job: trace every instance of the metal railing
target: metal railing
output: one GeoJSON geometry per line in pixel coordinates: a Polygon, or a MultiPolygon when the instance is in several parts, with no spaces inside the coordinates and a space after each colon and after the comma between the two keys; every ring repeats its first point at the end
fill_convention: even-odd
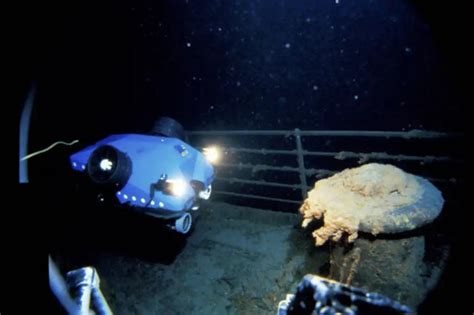
{"type": "MultiPolygon", "coordinates": [[[[225,147],[220,150],[230,153],[248,153],[264,155],[277,155],[296,156],[297,167],[287,166],[275,166],[263,164],[241,163],[222,163],[217,167],[224,168],[249,169],[253,173],[261,171],[288,172],[298,173],[299,182],[294,184],[281,183],[262,180],[254,180],[232,177],[217,177],[216,181],[249,185],[256,185],[300,190],[302,199],[298,200],[284,199],[232,191],[214,190],[213,193],[229,196],[295,204],[301,204],[302,200],[306,199],[309,188],[306,177],[314,176],[318,179],[329,176],[337,172],[336,170],[309,168],[305,168],[305,156],[311,156],[333,158],[339,160],[358,159],[361,164],[370,160],[415,161],[428,164],[435,162],[454,162],[459,161],[448,156],[435,156],[431,155],[421,156],[417,155],[391,154],[384,152],[375,152],[365,153],[346,151],[333,152],[319,151],[308,151],[303,148],[302,137],[360,137],[389,139],[394,138],[401,138],[406,140],[417,139],[428,139],[459,138],[463,134],[416,130],[399,132],[395,131],[361,131],[341,130],[327,131],[329,130],[313,131],[296,129],[292,130],[240,130],[218,131],[186,131],[187,141],[192,144],[191,137],[213,137],[224,136],[228,137],[239,136],[270,136],[295,137],[295,150],[284,150],[269,148],[258,149],[237,147],[225,147]]],[[[428,178],[434,181],[443,181],[436,178],[428,178]]]]}

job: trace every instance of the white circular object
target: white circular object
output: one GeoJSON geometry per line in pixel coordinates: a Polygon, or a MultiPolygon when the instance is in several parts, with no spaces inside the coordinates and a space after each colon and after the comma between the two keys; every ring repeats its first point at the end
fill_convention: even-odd
{"type": "Polygon", "coordinates": [[[164,203],[163,202],[159,202],[159,206],[163,208],[164,207],[164,203]]]}
{"type": "Polygon", "coordinates": [[[107,159],[103,159],[103,161],[102,159],[99,165],[100,167],[103,171],[110,171],[112,168],[113,164],[111,160],[107,159]]]}
{"type": "Polygon", "coordinates": [[[132,196],[132,200],[135,201],[136,201],[136,197],[134,196],[132,196]]]}
{"type": "Polygon", "coordinates": [[[190,213],[185,213],[185,214],[175,221],[175,228],[176,232],[183,234],[187,234],[190,230],[192,225],[192,217],[190,213]]]}
{"type": "Polygon", "coordinates": [[[84,170],[87,168],[85,167],[87,166],[83,165],[80,167],[84,170]]]}
{"type": "Polygon", "coordinates": [[[73,167],[76,167],[78,165],[76,164],[78,163],[74,162],[72,163],[73,167]]]}
{"type": "Polygon", "coordinates": [[[208,200],[210,198],[212,190],[212,185],[209,185],[207,189],[200,192],[199,191],[199,196],[201,199],[208,200]]]}
{"type": "Polygon", "coordinates": [[[141,203],[145,203],[147,201],[143,198],[140,199],[141,203]]]}
{"type": "Polygon", "coordinates": [[[128,199],[128,195],[126,194],[123,195],[124,199],[128,199]]]}
{"type": "Polygon", "coordinates": [[[153,200],[152,199],[150,203],[153,207],[155,205],[155,201],[153,200]]]}

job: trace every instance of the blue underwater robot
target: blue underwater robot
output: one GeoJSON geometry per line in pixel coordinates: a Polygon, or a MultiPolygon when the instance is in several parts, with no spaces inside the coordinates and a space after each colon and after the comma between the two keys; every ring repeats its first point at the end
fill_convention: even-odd
{"type": "Polygon", "coordinates": [[[73,170],[85,173],[102,190],[112,196],[113,202],[170,222],[167,226],[179,233],[186,234],[190,231],[193,221],[194,212],[198,210],[200,201],[209,199],[215,174],[214,168],[208,160],[207,156],[183,141],[184,135],[184,130],[178,122],[168,117],[162,117],[156,121],[151,134],[126,134],[112,135],[70,156],[70,162],[73,170]]]}

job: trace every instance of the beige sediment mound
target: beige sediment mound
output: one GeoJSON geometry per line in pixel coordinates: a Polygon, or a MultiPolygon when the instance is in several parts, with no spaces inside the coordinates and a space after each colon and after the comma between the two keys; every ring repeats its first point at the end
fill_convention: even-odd
{"type": "Polygon", "coordinates": [[[444,201],[438,189],[425,179],[407,173],[392,165],[370,163],[357,168],[347,169],[329,178],[317,181],[314,188],[310,191],[300,210],[304,217],[302,226],[306,227],[313,219],[324,219],[324,226],[313,232],[317,246],[324,244],[329,239],[336,241],[340,240],[343,235],[347,233],[349,242],[354,241],[358,235],[358,230],[376,235],[380,233],[396,233],[410,230],[430,222],[438,216],[442,208],[444,201]]]}

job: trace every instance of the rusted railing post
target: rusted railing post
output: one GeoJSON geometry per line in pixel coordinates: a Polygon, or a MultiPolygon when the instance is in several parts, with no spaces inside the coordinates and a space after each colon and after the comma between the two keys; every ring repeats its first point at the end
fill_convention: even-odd
{"type": "Polygon", "coordinates": [[[300,184],[301,184],[302,200],[305,200],[307,197],[307,187],[308,189],[306,178],[306,172],[304,164],[304,154],[301,139],[300,129],[296,128],[294,132],[295,137],[296,141],[297,152],[297,156],[299,172],[300,184]]]}

